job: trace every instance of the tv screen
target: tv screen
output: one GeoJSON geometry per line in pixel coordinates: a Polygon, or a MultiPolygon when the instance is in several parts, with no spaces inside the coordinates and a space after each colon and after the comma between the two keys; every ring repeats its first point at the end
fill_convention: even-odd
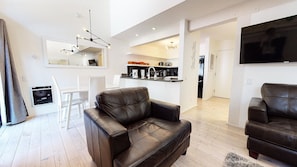
{"type": "Polygon", "coordinates": [[[242,28],[241,35],[240,64],[253,63],[258,63],[281,62],[297,62],[297,16],[292,16],[285,18],[276,20],[242,28]]]}

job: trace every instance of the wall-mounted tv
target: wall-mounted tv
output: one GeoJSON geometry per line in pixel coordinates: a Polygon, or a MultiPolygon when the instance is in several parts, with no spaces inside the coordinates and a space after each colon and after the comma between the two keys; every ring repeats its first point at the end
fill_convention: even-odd
{"type": "Polygon", "coordinates": [[[240,64],[255,63],[260,63],[283,62],[297,62],[297,15],[289,17],[272,21],[250,26],[242,28],[241,35],[240,64]]]}

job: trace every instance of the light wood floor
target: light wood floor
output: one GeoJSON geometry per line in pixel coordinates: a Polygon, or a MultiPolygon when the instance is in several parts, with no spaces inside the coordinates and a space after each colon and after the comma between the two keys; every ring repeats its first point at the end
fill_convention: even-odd
{"type": "MultiPolygon", "coordinates": [[[[0,167],[36,167],[50,167],[54,166],[69,167],[93,167],[97,166],[92,161],[87,151],[83,119],[73,114],[70,123],[70,129],[66,130],[58,126],[56,114],[48,114],[32,118],[20,124],[12,126],[5,126],[0,129],[0,167]]],[[[217,167],[222,166],[225,157],[228,152],[234,152],[262,165],[267,167],[274,166],[289,166],[282,163],[260,155],[259,159],[255,160],[248,157],[248,152],[246,148],[246,137],[243,129],[232,127],[227,124],[229,103],[228,99],[212,98],[211,100],[205,101],[198,100],[198,106],[186,112],[181,114],[182,119],[188,119],[192,124],[191,143],[186,156],[181,156],[172,167],[217,167]]]]}

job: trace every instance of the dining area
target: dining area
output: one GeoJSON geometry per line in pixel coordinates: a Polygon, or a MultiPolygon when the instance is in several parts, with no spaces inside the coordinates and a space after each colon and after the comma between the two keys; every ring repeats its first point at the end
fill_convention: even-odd
{"type": "Polygon", "coordinates": [[[84,109],[89,108],[95,107],[96,95],[103,91],[112,89],[116,89],[120,88],[120,75],[114,75],[113,80],[111,84],[106,84],[106,77],[102,75],[103,76],[79,76],[79,74],[76,78],[76,83],[73,84],[73,86],[61,86],[63,82],[63,78],[58,78],[54,76],[51,77],[54,90],[54,100],[57,107],[57,122],[61,128],[69,129],[71,116],[74,115],[74,112],[77,112],[79,117],[81,117],[84,109]]]}

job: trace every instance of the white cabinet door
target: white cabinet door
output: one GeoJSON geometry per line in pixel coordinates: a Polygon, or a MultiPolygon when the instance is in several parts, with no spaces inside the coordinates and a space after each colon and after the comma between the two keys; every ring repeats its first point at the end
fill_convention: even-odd
{"type": "Polygon", "coordinates": [[[218,52],[218,54],[216,58],[216,68],[215,85],[215,89],[214,96],[225,98],[230,98],[231,86],[232,76],[233,62],[234,54],[234,50],[224,50],[226,51],[222,51],[218,52]]]}

